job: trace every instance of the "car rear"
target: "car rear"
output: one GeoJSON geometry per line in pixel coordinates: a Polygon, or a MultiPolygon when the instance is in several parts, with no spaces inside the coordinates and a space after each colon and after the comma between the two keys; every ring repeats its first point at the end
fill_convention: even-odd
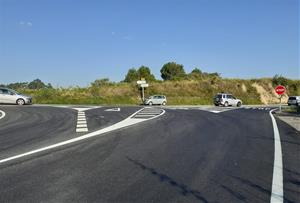
{"type": "Polygon", "coordinates": [[[300,96],[293,96],[289,97],[288,101],[288,105],[294,105],[299,106],[300,102],[300,96]]]}
{"type": "Polygon", "coordinates": [[[214,104],[217,106],[225,104],[224,103],[222,97],[224,96],[221,94],[217,94],[214,98],[214,104]]]}

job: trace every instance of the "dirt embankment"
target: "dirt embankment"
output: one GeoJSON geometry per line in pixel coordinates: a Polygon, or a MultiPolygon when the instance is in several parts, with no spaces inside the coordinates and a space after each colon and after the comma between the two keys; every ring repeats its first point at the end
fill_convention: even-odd
{"type": "MultiPolygon", "coordinates": [[[[274,89],[271,84],[267,84],[269,85],[267,87],[263,87],[263,86],[257,83],[253,83],[252,86],[253,87],[255,88],[257,92],[260,96],[260,99],[263,104],[274,104],[279,103],[279,97],[276,93],[274,89]]],[[[282,97],[281,102],[283,103],[287,103],[288,97],[285,93],[282,97]]]]}

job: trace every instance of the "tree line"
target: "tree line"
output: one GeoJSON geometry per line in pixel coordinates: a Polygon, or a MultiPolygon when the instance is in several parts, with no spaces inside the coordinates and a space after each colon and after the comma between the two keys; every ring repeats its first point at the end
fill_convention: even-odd
{"type": "MultiPolygon", "coordinates": [[[[174,62],[169,62],[165,64],[164,64],[160,71],[161,75],[161,77],[164,81],[168,81],[168,80],[172,81],[185,80],[197,80],[207,78],[221,78],[220,74],[216,72],[215,73],[211,73],[203,72],[198,68],[194,68],[191,72],[192,73],[186,73],[182,64],[178,64],[174,62]]],[[[150,68],[145,66],[141,66],[141,67],[137,69],[133,68],[129,69],[125,77],[124,82],[134,82],[143,78],[147,81],[155,81],[157,80],[153,74],[151,72],[150,68]]]]}
{"type": "MultiPolygon", "coordinates": [[[[221,75],[216,72],[210,73],[206,72],[202,72],[199,68],[194,68],[190,73],[186,73],[182,64],[178,64],[175,62],[168,62],[162,66],[160,71],[161,77],[164,81],[169,81],[192,80],[196,80],[211,79],[212,83],[218,79],[221,79],[221,75]]],[[[138,68],[133,68],[129,69],[125,77],[121,82],[130,83],[135,82],[138,80],[144,79],[149,82],[153,82],[158,81],[152,73],[150,68],[143,65],[138,68]]],[[[13,89],[52,89],[53,87],[50,83],[46,84],[38,78],[30,82],[20,82],[8,84],[9,85],[0,84],[1,87],[7,87],[13,89]]],[[[114,84],[116,83],[111,81],[107,78],[101,78],[103,79],[98,79],[91,83],[91,87],[99,87],[114,84]]],[[[281,84],[286,86],[290,80],[280,75],[275,75],[272,79],[273,85],[281,84]]],[[[291,88],[297,89],[299,88],[291,86],[291,88]]]]}
{"type": "Polygon", "coordinates": [[[1,84],[0,85],[1,87],[5,87],[13,89],[47,89],[51,89],[53,88],[51,84],[51,83],[46,84],[39,79],[36,79],[30,82],[23,82],[11,83],[7,85],[1,84]]]}

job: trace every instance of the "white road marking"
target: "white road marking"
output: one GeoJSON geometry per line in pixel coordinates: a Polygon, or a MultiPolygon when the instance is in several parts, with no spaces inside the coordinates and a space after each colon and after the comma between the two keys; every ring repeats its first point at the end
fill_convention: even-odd
{"type": "Polygon", "coordinates": [[[283,203],[284,196],[283,187],[283,168],[282,153],[282,149],[281,145],[280,136],[277,124],[272,112],[276,110],[277,109],[272,109],[269,113],[272,120],[274,135],[274,157],[273,174],[272,187],[272,191],[270,203],[283,203]]]}
{"type": "Polygon", "coordinates": [[[84,108],[79,107],[77,108],[71,108],[74,109],[80,112],[86,111],[92,109],[99,108],[101,107],[82,107],[84,108]]]}
{"type": "Polygon", "coordinates": [[[77,119],[76,132],[88,132],[87,122],[86,120],[86,116],[84,111],[92,109],[93,108],[72,108],[78,111],[77,119]]]}
{"type": "Polygon", "coordinates": [[[76,128],[76,132],[88,132],[88,128],[76,128]]]}
{"type": "Polygon", "coordinates": [[[1,119],[5,117],[6,115],[6,113],[4,111],[0,110],[1,115],[0,118],[1,119]]]}
{"type": "Polygon", "coordinates": [[[77,128],[87,128],[87,124],[77,124],[77,128]]]}
{"type": "Polygon", "coordinates": [[[51,145],[41,148],[30,151],[17,155],[0,160],[0,164],[3,163],[17,159],[31,155],[48,150],[63,146],[93,137],[98,136],[102,136],[106,133],[116,130],[126,127],[127,127],[143,122],[154,119],[165,114],[165,109],[164,111],[163,109],[161,114],[147,119],[133,119],[132,117],[144,109],[141,109],[124,120],[120,122],[106,128],[90,133],[68,140],[51,145]]]}
{"type": "Polygon", "coordinates": [[[113,111],[118,112],[122,109],[118,108],[113,108],[111,109],[107,109],[104,111],[113,111]]]}
{"type": "Polygon", "coordinates": [[[213,111],[215,110],[209,112],[215,113],[219,113],[223,111],[213,111]]]}

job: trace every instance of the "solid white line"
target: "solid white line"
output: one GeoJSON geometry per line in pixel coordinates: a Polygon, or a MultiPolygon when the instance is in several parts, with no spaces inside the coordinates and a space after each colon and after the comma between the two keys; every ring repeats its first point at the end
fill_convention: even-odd
{"type": "MultiPolygon", "coordinates": [[[[106,128],[90,133],[68,140],[44,147],[21,154],[10,157],[0,160],[0,164],[3,163],[13,160],[17,159],[34,154],[48,150],[66,145],[97,136],[102,136],[106,133],[116,130],[126,127],[130,126],[146,121],[154,119],[165,114],[165,113],[164,109],[161,114],[151,118],[147,119],[132,119],[131,117],[143,110],[144,109],[141,109],[128,117],[126,119],[106,128]]],[[[77,128],[76,131],[78,130],[77,128]]]]}
{"type": "Polygon", "coordinates": [[[283,171],[282,154],[282,150],[281,145],[280,136],[276,121],[272,113],[272,112],[277,109],[274,109],[269,112],[272,121],[274,132],[274,157],[273,174],[272,187],[272,191],[270,203],[283,203],[284,192],[283,191],[283,171]]]}
{"type": "Polygon", "coordinates": [[[0,119],[4,118],[6,115],[6,113],[4,111],[0,110],[1,114],[0,119]]]}
{"type": "Polygon", "coordinates": [[[87,124],[87,122],[85,121],[77,121],[77,124],[87,124]]]}

